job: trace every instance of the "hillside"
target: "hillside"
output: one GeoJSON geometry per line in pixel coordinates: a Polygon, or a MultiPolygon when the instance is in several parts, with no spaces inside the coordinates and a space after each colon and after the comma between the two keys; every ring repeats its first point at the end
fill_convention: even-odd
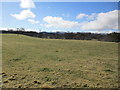
{"type": "Polygon", "coordinates": [[[46,88],[63,87],[74,88],[72,87],[79,88],[90,88],[95,87],[110,88],[117,87],[118,71],[117,73],[118,57],[118,44],[113,42],[104,42],[87,40],[81,41],[83,40],[75,40],[49,39],[45,39],[35,38],[27,36],[21,35],[18,36],[14,34],[3,34],[2,50],[3,74],[3,88],[18,88],[16,87],[23,88],[21,87],[27,88],[25,87],[32,88],[46,88]]]}

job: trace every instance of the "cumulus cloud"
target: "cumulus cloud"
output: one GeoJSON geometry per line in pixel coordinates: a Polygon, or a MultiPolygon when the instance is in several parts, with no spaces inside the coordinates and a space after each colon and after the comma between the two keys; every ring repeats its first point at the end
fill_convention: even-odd
{"type": "Polygon", "coordinates": [[[99,14],[95,13],[92,13],[92,14],[87,16],[88,21],[89,20],[93,20],[96,19],[97,15],[99,14]]]}
{"type": "Polygon", "coordinates": [[[89,16],[83,13],[81,13],[75,17],[77,18],[75,19],[82,19],[83,17],[87,17],[89,16]]]}
{"type": "Polygon", "coordinates": [[[36,24],[40,22],[38,21],[36,21],[32,19],[29,19],[27,20],[33,24],[36,24]]]}
{"type": "Polygon", "coordinates": [[[86,30],[103,30],[107,29],[105,30],[112,29],[118,29],[118,10],[112,10],[114,11],[110,11],[105,13],[99,13],[96,18],[96,19],[85,24],[81,27],[81,29],[86,30]]]}
{"type": "Polygon", "coordinates": [[[86,21],[81,22],[71,21],[64,20],[62,17],[58,17],[48,16],[43,18],[43,22],[44,21],[48,24],[43,24],[47,27],[51,27],[64,28],[64,29],[67,28],[76,28],[78,29],[79,27],[79,30],[91,31],[99,33],[109,33],[113,31],[114,30],[118,30],[118,17],[119,19],[118,14],[118,10],[115,10],[111,11],[103,13],[93,13],[90,15],[85,14],[81,14],[79,15],[79,19],[85,17],[87,18],[86,21]]]}
{"type": "Polygon", "coordinates": [[[62,16],[65,17],[70,17],[70,14],[64,14],[63,12],[62,16]]]}
{"type": "Polygon", "coordinates": [[[34,2],[32,1],[34,0],[21,0],[21,2],[20,7],[23,8],[34,8],[35,6],[34,2]]]}
{"type": "Polygon", "coordinates": [[[64,20],[62,17],[58,17],[46,16],[48,17],[44,17],[43,20],[44,21],[48,24],[45,24],[46,27],[53,27],[66,28],[72,28],[78,26],[80,24],[77,22],[64,20]]]}
{"type": "Polygon", "coordinates": [[[77,15],[76,18],[76,19],[80,19],[85,18],[89,20],[91,20],[96,19],[94,18],[98,15],[95,13],[90,14],[92,15],[88,15],[84,13],[81,13],[77,15]]]}
{"type": "Polygon", "coordinates": [[[35,18],[37,16],[35,14],[28,9],[26,10],[24,10],[19,13],[21,14],[12,14],[10,15],[19,20],[23,20],[27,18],[35,18]]]}

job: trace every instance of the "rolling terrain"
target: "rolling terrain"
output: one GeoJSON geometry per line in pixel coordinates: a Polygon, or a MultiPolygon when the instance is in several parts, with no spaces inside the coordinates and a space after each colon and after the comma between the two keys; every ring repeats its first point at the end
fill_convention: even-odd
{"type": "Polygon", "coordinates": [[[94,40],[77,40],[47,39],[43,39],[30,37],[28,36],[12,34],[3,34],[2,37],[2,64],[3,88],[55,88],[57,87],[68,88],[113,88],[118,87],[118,44],[113,42],[102,42],[94,40]]]}

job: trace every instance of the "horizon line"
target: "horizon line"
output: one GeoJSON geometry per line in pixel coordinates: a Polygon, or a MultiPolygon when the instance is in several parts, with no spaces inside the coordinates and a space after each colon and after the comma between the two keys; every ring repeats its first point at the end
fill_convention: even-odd
{"type": "MultiPolygon", "coordinates": [[[[45,30],[33,29],[29,29],[25,28],[24,27],[25,31],[30,31],[39,33],[37,32],[53,32],[51,33],[61,32],[62,34],[62,32],[66,33],[70,32],[68,33],[79,33],[77,32],[84,33],[97,33],[101,34],[99,33],[103,34],[107,34],[117,32],[115,33],[120,33],[119,31],[114,31],[108,32],[110,31],[106,32],[102,32],[94,31],[95,30],[91,31],[66,31],[58,30],[54,31],[56,30],[50,31],[45,30]]],[[[18,31],[16,29],[18,28],[0,28],[0,31],[5,30],[5,31],[9,31],[9,29],[13,30],[14,31],[18,31]]],[[[20,28],[19,27],[19,29],[20,29],[20,28]]]]}

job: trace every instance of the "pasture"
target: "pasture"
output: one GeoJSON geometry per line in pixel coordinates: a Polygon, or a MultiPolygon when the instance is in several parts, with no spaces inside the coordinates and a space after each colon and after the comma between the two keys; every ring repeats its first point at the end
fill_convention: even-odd
{"type": "Polygon", "coordinates": [[[49,39],[45,39],[37,38],[21,35],[17,36],[16,34],[3,34],[2,37],[2,70],[3,88],[55,88],[57,87],[64,88],[113,88],[118,87],[118,43],[110,42],[103,42],[92,40],[75,40],[49,39]]]}

